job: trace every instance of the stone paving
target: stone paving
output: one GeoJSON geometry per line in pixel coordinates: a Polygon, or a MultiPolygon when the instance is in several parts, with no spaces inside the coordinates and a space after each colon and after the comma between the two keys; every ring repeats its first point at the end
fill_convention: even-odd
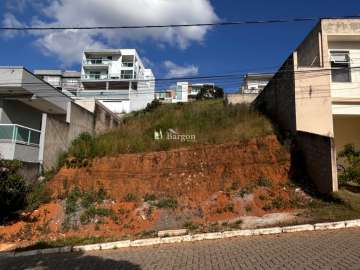
{"type": "Polygon", "coordinates": [[[149,247],[123,249],[84,253],[77,253],[46,255],[27,257],[0,258],[0,270],[25,269],[29,270],[62,269],[110,270],[127,269],[131,270],[162,269],[197,269],[201,270],[216,269],[222,270],[227,269],[345,269],[360,270],[360,229],[347,229],[343,230],[297,233],[267,236],[245,237],[211,241],[206,241],[149,247]]]}

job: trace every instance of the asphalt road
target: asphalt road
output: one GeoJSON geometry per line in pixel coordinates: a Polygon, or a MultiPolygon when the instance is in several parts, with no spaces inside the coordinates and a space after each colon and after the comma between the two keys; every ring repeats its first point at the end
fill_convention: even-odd
{"type": "Polygon", "coordinates": [[[61,269],[112,270],[125,269],[134,270],[157,269],[194,269],[198,270],[219,269],[313,269],[353,269],[360,270],[360,229],[348,229],[346,230],[284,234],[277,236],[265,236],[247,237],[213,241],[207,241],[150,247],[124,249],[85,253],[58,254],[27,257],[0,258],[0,270],[25,269],[30,270],[61,269]]]}

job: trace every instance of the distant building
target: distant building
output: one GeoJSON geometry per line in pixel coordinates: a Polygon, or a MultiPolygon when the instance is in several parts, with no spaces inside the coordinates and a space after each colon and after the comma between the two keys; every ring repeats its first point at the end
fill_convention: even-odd
{"type": "Polygon", "coordinates": [[[35,70],[34,73],[39,77],[71,97],[79,104],[90,110],[94,108],[95,101],[99,101],[105,106],[113,112],[118,114],[127,113],[145,108],[147,104],[152,102],[155,96],[155,78],[151,69],[146,69],[135,49],[101,49],[97,50],[86,50],[83,54],[81,72],[56,70],[35,70]]]}
{"type": "Polygon", "coordinates": [[[160,102],[167,103],[175,103],[177,102],[176,95],[176,91],[172,89],[170,89],[160,92],[156,92],[155,95],[155,99],[159,100],[160,102]]]}
{"type": "Polygon", "coordinates": [[[243,84],[240,89],[241,90],[237,93],[227,94],[226,99],[229,104],[249,104],[253,102],[256,98],[259,93],[265,88],[274,75],[275,74],[265,73],[247,73],[244,77],[243,84]]]}
{"type": "Polygon", "coordinates": [[[241,85],[240,93],[243,94],[259,94],[267,85],[274,75],[274,74],[267,73],[269,74],[255,73],[249,73],[244,76],[244,82],[242,86],[241,85]]]}
{"type": "Polygon", "coordinates": [[[34,74],[39,78],[47,82],[53,86],[54,87],[65,92],[67,91],[71,93],[69,94],[76,95],[77,89],[81,89],[81,73],[77,71],[73,71],[53,70],[34,70],[34,74]]]}
{"type": "Polygon", "coordinates": [[[75,95],[79,99],[95,99],[101,102],[115,113],[128,113],[134,111],[143,109],[154,100],[155,92],[155,78],[151,69],[146,69],[135,49],[102,49],[100,50],[86,50],[83,54],[83,59],[81,73],[81,81],[83,88],[75,95]]]}
{"type": "Polygon", "coordinates": [[[205,85],[209,85],[215,87],[215,83],[198,83],[194,84],[190,82],[178,82],[176,88],[176,96],[177,102],[186,102],[195,100],[198,94],[205,85]]]}

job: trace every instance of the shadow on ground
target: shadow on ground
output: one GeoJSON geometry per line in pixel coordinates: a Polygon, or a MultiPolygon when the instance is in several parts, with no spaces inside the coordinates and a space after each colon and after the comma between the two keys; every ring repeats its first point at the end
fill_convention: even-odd
{"type": "Polygon", "coordinates": [[[63,254],[31,256],[26,257],[2,258],[0,260],[0,269],[15,270],[21,269],[32,270],[51,270],[64,269],[69,270],[73,269],[80,270],[84,269],[85,270],[126,270],[141,270],[140,266],[127,261],[122,260],[118,260],[81,253],[71,253],[67,254],[63,254]]]}

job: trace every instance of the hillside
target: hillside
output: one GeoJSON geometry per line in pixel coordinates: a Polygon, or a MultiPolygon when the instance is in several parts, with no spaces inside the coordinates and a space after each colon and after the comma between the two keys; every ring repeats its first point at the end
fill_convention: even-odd
{"type": "Polygon", "coordinates": [[[310,199],[290,181],[290,153],[277,140],[270,122],[264,117],[244,106],[229,106],[220,101],[206,101],[177,105],[162,105],[127,117],[124,121],[124,125],[108,133],[92,138],[88,135],[83,135],[74,141],[68,153],[61,158],[63,166],[47,184],[47,188],[52,194],[51,202],[40,206],[38,210],[24,214],[23,219],[0,229],[4,241],[32,241],[42,239],[55,239],[61,237],[105,237],[115,239],[153,236],[157,230],[187,228],[193,231],[209,231],[253,227],[264,225],[264,220],[257,222],[256,216],[266,218],[269,213],[285,212],[281,219],[270,220],[269,224],[279,222],[293,222],[295,218],[293,211],[304,207],[310,199]],[[180,134],[195,135],[195,141],[168,140],[165,134],[170,129],[180,134]],[[154,133],[162,129],[163,135],[161,140],[154,140],[154,133]]]}
{"type": "Polygon", "coordinates": [[[211,100],[209,101],[201,101],[192,103],[166,104],[159,106],[151,106],[146,110],[138,112],[126,117],[122,126],[112,131],[92,139],[88,137],[75,141],[73,145],[63,159],[70,157],[82,159],[130,153],[139,153],[160,151],[189,146],[209,144],[216,144],[245,141],[249,139],[260,137],[273,134],[273,129],[270,121],[263,116],[244,105],[233,106],[224,104],[223,100],[211,100]],[[182,141],[180,140],[166,139],[166,132],[170,129],[181,135],[186,135],[195,139],[182,141]],[[154,131],[162,131],[163,136],[163,140],[154,140],[154,131]]]}

